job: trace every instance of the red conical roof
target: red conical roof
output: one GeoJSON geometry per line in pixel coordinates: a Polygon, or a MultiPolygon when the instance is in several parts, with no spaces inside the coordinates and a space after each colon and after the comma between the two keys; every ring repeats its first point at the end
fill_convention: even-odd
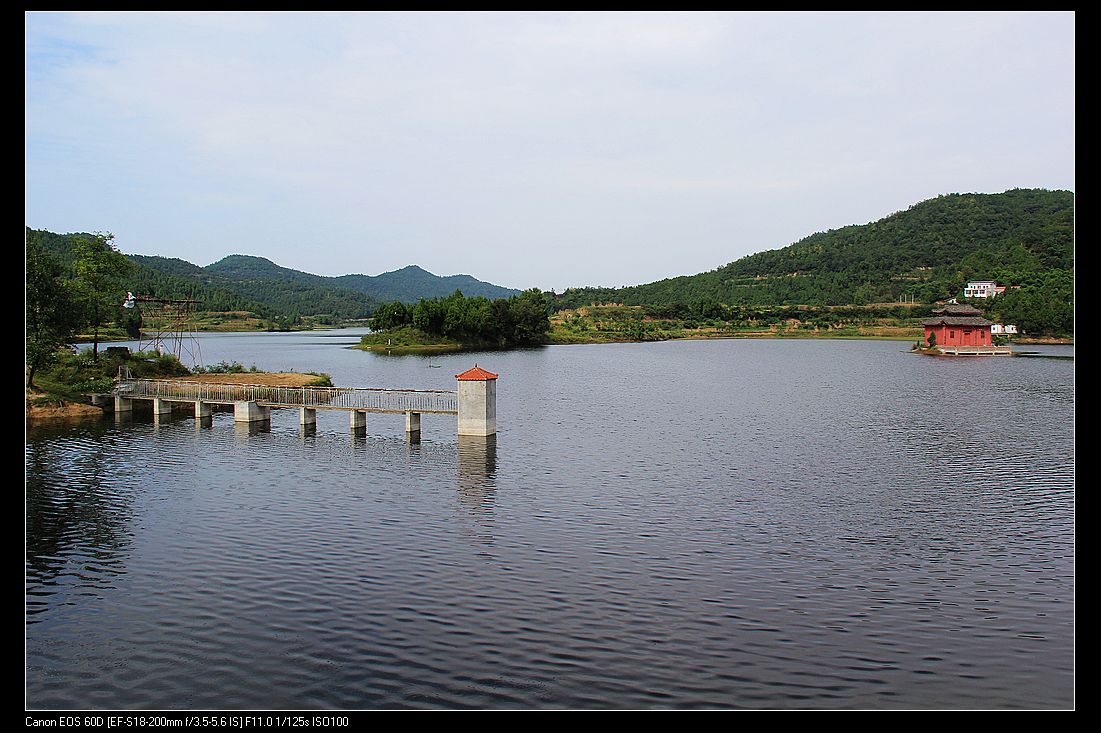
{"type": "Polygon", "coordinates": [[[499,375],[488,371],[475,365],[474,367],[454,376],[456,379],[462,381],[484,381],[497,379],[499,375]]]}

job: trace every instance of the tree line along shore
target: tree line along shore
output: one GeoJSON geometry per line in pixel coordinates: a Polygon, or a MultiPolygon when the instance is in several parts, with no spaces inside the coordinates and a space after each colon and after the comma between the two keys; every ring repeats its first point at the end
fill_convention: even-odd
{"type": "Polygon", "coordinates": [[[560,293],[502,288],[465,276],[439,277],[413,266],[372,278],[356,275],[328,278],[284,268],[262,258],[232,255],[204,268],[176,259],[121,254],[109,233],[59,234],[26,228],[26,366],[28,398],[77,399],[91,383],[102,384],[100,342],[136,338],[152,327],[141,307],[122,308],[127,290],[158,298],[188,298],[197,304],[190,326],[199,331],[286,331],[355,325],[373,328],[358,347],[390,354],[694,338],[859,338],[920,339],[921,323],[938,303],[960,298],[969,279],[989,279],[1009,287],[995,298],[969,300],[989,320],[1018,326],[1017,343],[1072,343],[1074,330],[1074,194],[1068,191],[1017,189],[998,194],[945,194],[876,221],[813,234],[786,247],[751,254],[712,271],[623,288],[579,287],[560,293]],[[470,289],[417,298],[412,292],[436,292],[458,281],[470,289]],[[83,353],[70,353],[73,343],[91,344],[83,353]]]}

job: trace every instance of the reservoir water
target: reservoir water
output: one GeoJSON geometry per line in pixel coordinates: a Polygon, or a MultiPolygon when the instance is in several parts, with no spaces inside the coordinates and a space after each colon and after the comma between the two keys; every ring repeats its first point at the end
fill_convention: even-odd
{"type": "MultiPolygon", "coordinates": [[[[294,411],[275,411],[269,429],[235,425],[227,412],[203,426],[190,417],[30,428],[26,446],[26,695],[29,708],[684,708],[1048,708],[1074,705],[1074,360],[918,357],[903,342],[737,340],[552,347],[520,351],[393,357],[346,349],[358,331],[210,335],[201,337],[204,360],[329,373],[337,385],[454,390],[454,375],[476,363],[499,374],[497,439],[457,440],[453,417],[425,415],[420,443],[406,442],[402,416],[370,415],[366,436],[350,433],[345,412],[321,412],[316,430],[302,431],[294,411]]],[[[1069,357],[1071,347],[1026,348],[1069,357]]]]}

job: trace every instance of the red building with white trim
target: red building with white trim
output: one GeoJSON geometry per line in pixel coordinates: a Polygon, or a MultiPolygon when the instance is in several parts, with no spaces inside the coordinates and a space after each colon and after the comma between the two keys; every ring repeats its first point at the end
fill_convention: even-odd
{"type": "Polygon", "coordinates": [[[967,305],[948,305],[941,309],[933,311],[934,317],[923,321],[926,343],[928,344],[931,336],[935,336],[935,346],[940,347],[962,346],[967,347],[992,347],[991,327],[993,323],[981,317],[981,311],[967,305]]]}

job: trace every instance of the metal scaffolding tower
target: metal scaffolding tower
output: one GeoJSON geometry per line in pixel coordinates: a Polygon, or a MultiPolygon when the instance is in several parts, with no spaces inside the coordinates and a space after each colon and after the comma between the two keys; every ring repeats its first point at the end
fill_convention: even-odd
{"type": "Polygon", "coordinates": [[[124,307],[128,308],[137,306],[141,314],[141,336],[139,340],[139,351],[154,350],[160,353],[173,353],[185,366],[192,367],[203,364],[200,346],[194,323],[194,313],[200,301],[191,299],[168,299],[128,294],[124,307]]]}

